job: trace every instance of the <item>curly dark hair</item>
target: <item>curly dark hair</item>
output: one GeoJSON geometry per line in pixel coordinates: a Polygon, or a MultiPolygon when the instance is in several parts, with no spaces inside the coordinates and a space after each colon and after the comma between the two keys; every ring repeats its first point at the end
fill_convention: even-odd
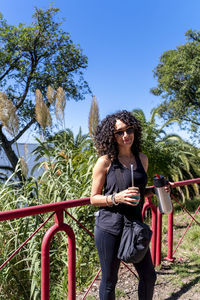
{"type": "Polygon", "coordinates": [[[128,126],[133,126],[134,130],[134,142],[131,149],[134,155],[138,155],[141,150],[141,126],[139,121],[129,112],[125,110],[122,110],[122,111],[112,114],[109,115],[101,121],[102,122],[98,125],[94,138],[95,146],[99,155],[101,156],[104,155],[108,155],[108,157],[112,160],[116,159],[118,155],[118,148],[117,143],[114,136],[115,124],[117,119],[121,120],[123,122],[128,126]]]}

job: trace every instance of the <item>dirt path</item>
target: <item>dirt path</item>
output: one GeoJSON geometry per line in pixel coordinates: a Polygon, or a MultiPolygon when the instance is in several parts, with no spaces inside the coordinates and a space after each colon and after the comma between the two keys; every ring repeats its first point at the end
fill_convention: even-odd
{"type": "MultiPolygon", "coordinates": [[[[157,270],[157,281],[155,287],[153,300],[174,300],[178,299],[183,300],[200,300],[200,272],[198,267],[195,271],[195,268],[188,270],[188,278],[184,278],[180,282],[176,282],[176,275],[173,269],[171,268],[169,263],[164,262],[159,270],[157,270]]],[[[119,278],[116,290],[116,299],[125,300],[132,299],[138,299],[137,295],[137,291],[138,279],[125,267],[121,263],[119,274],[119,278]]],[[[92,300],[99,299],[98,294],[100,279],[97,279],[94,284],[91,290],[87,295],[86,300],[92,300]]],[[[77,300],[81,300],[83,298],[84,292],[82,292],[77,298],[77,300]]]]}

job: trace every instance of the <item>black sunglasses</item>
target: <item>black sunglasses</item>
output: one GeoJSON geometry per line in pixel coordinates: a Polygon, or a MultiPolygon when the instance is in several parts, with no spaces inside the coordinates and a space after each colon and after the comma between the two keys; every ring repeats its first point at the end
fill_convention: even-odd
{"type": "Polygon", "coordinates": [[[126,131],[126,134],[129,134],[127,135],[135,133],[134,132],[134,128],[133,127],[129,127],[123,130],[120,130],[113,133],[119,136],[123,136],[126,131]]]}

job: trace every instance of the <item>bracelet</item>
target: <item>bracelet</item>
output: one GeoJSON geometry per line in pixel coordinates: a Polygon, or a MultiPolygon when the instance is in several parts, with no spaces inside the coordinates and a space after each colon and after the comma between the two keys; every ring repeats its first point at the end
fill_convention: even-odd
{"type": "Polygon", "coordinates": [[[109,204],[108,199],[109,195],[106,195],[106,205],[110,207],[114,206],[112,205],[114,204],[109,204]]]}
{"type": "Polygon", "coordinates": [[[118,203],[116,203],[115,198],[116,193],[113,193],[111,196],[111,199],[114,206],[115,204],[115,206],[120,204],[118,203]]]}
{"type": "Polygon", "coordinates": [[[106,195],[106,205],[109,206],[108,199],[108,195],[106,195]]]}

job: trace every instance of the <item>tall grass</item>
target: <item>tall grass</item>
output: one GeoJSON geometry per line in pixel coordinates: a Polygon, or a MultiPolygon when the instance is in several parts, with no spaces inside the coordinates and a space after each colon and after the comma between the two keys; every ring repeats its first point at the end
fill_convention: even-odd
{"type": "MultiPolygon", "coordinates": [[[[97,159],[93,147],[86,138],[82,143],[75,147],[63,148],[57,145],[52,147],[53,141],[50,145],[47,143],[40,143],[38,151],[38,156],[42,156],[44,160],[39,167],[45,168],[42,175],[39,179],[30,178],[22,185],[18,182],[13,182],[10,178],[0,189],[0,210],[9,210],[22,207],[67,200],[89,196],[90,191],[93,165],[97,159]]],[[[45,231],[54,223],[51,219],[24,247],[3,269],[0,275],[0,299],[33,299],[35,300],[40,299],[40,276],[41,242],[45,231]]],[[[58,233],[52,240],[50,252],[50,291],[51,299],[58,300],[67,297],[67,275],[68,271],[67,252],[68,239],[65,233],[58,233]]],[[[22,242],[27,239],[48,216],[41,215],[7,221],[0,223],[0,234],[1,252],[0,263],[4,262],[22,242]]],[[[97,266],[97,255],[95,245],[92,237],[85,232],[66,214],[64,222],[73,227],[76,238],[77,274],[77,288],[81,287],[87,284],[91,279],[93,273],[97,266]]],[[[95,208],[91,206],[82,206],[84,207],[72,208],[68,211],[92,232],[94,224],[94,212],[95,208]]]]}

